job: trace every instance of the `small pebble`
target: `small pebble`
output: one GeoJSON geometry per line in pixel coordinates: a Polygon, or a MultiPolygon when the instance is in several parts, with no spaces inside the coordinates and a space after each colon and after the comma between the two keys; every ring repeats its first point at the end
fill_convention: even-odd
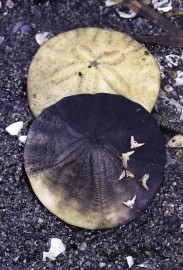
{"type": "Polygon", "coordinates": [[[178,158],[182,158],[183,156],[183,150],[178,150],[176,153],[176,157],[178,158]]]}
{"type": "Polygon", "coordinates": [[[23,21],[19,21],[14,25],[13,29],[13,33],[15,33],[19,31],[21,34],[26,34],[32,30],[31,26],[25,22],[23,21]]]}
{"type": "Polygon", "coordinates": [[[167,145],[172,148],[179,148],[183,147],[183,136],[180,134],[177,135],[173,137],[173,138],[168,141],[167,145]]]}
{"type": "Polygon", "coordinates": [[[53,33],[49,32],[44,32],[36,34],[35,38],[38,44],[41,45],[42,45],[52,37],[54,36],[53,33]]]}
{"type": "Polygon", "coordinates": [[[177,71],[177,77],[175,79],[175,86],[182,86],[183,84],[183,71],[177,71]]]}
{"type": "Polygon", "coordinates": [[[130,268],[134,265],[134,260],[132,256],[127,256],[126,258],[129,269],[130,268]]]}
{"type": "Polygon", "coordinates": [[[164,89],[166,92],[170,92],[174,90],[172,86],[170,85],[166,85],[165,87],[164,85],[164,89]]]}
{"type": "Polygon", "coordinates": [[[100,262],[99,265],[100,268],[102,268],[106,267],[106,263],[102,262],[100,262]]]}
{"type": "Polygon", "coordinates": [[[1,36],[0,37],[0,45],[3,43],[5,38],[1,36]]]}
{"type": "Polygon", "coordinates": [[[174,79],[175,79],[177,75],[176,71],[168,71],[169,76],[174,79]]]}
{"type": "Polygon", "coordinates": [[[5,130],[11,135],[18,135],[20,131],[23,127],[23,121],[19,121],[14,123],[13,123],[6,128],[5,130]]]}
{"type": "Polygon", "coordinates": [[[9,0],[6,1],[6,6],[11,9],[15,6],[14,5],[13,1],[9,0]]]}
{"type": "Polygon", "coordinates": [[[88,245],[84,242],[80,244],[79,249],[83,251],[86,250],[87,246],[88,245]]]}

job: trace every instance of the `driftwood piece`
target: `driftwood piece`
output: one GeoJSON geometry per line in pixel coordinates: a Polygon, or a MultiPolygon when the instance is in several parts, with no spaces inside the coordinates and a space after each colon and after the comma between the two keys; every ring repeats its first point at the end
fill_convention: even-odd
{"type": "Polygon", "coordinates": [[[136,12],[145,18],[151,21],[151,22],[167,32],[168,36],[136,36],[135,38],[142,42],[147,43],[154,43],[161,44],[167,46],[183,47],[183,32],[180,26],[176,25],[169,20],[165,17],[148,6],[147,6],[143,4],[138,1],[128,0],[115,0],[116,3],[129,8],[130,9],[136,12]]]}

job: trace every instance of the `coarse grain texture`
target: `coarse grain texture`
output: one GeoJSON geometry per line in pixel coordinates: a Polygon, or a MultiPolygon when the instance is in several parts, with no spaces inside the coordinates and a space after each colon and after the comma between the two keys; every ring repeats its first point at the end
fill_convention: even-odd
{"type": "MultiPolygon", "coordinates": [[[[56,35],[75,28],[90,27],[110,28],[114,30],[124,32],[132,36],[143,35],[164,35],[163,31],[153,25],[146,19],[138,15],[132,20],[120,19],[114,7],[106,8],[103,0],[42,1],[42,6],[34,3],[39,1],[21,0],[13,1],[15,5],[11,9],[5,6],[6,0],[1,0],[2,6],[0,10],[0,36],[5,37],[0,47],[0,117],[1,121],[0,134],[0,168],[1,172],[0,183],[0,209],[1,213],[0,232],[0,270],[17,270],[28,269],[41,270],[52,269],[89,270],[94,269],[127,270],[126,256],[132,256],[134,260],[133,270],[139,270],[138,264],[145,263],[148,268],[159,270],[181,270],[183,266],[182,228],[183,218],[183,210],[182,199],[183,187],[182,183],[183,175],[183,155],[181,149],[175,149],[167,148],[167,159],[163,184],[152,203],[145,212],[128,225],[106,230],[97,230],[91,231],[67,225],[47,210],[36,197],[31,188],[24,170],[23,159],[24,146],[16,136],[12,136],[5,131],[6,127],[15,121],[23,121],[24,125],[20,135],[26,135],[33,120],[33,117],[29,110],[26,93],[27,72],[31,61],[39,47],[34,36],[40,32],[51,32],[56,35]],[[43,251],[49,250],[51,238],[60,238],[66,245],[66,250],[64,254],[60,254],[54,262],[42,261],[43,251]],[[32,30],[25,34],[20,31],[13,33],[13,28],[20,20],[31,26],[32,30]]],[[[182,50],[175,47],[166,47],[157,45],[147,44],[145,45],[157,60],[161,68],[161,88],[168,84],[174,86],[174,78],[178,75],[177,71],[182,70],[182,60],[178,61],[178,66],[170,66],[165,60],[167,55],[173,54],[181,56],[182,50]]],[[[172,126],[174,120],[181,127],[179,108],[168,106],[161,98],[156,109],[172,126]]],[[[170,99],[174,99],[181,104],[182,86],[175,86],[173,92],[164,94],[170,99]]],[[[168,127],[164,133],[165,144],[169,141],[173,135],[180,134],[178,131],[172,135],[168,127]]],[[[183,16],[168,17],[177,24],[182,25],[183,21],[183,16]]],[[[180,1],[174,0],[174,5],[179,6],[180,1]]]]}
{"type": "Polygon", "coordinates": [[[158,64],[154,58],[147,49],[131,37],[125,34],[116,31],[97,28],[80,28],[74,30],[62,33],[49,40],[38,50],[33,59],[29,68],[27,85],[28,89],[28,97],[30,108],[33,114],[37,116],[47,107],[53,104],[65,96],[84,93],[105,93],[120,94],[125,96],[135,102],[137,102],[149,111],[153,108],[159,92],[160,86],[160,73],[158,64]]]}

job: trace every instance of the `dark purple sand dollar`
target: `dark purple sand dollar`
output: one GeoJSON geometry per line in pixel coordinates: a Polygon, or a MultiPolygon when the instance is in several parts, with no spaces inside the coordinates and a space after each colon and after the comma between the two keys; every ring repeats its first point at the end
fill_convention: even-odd
{"type": "Polygon", "coordinates": [[[83,94],[64,98],[55,104],[45,109],[33,123],[29,131],[25,147],[25,168],[33,189],[39,199],[50,211],[69,224],[89,229],[108,228],[128,223],[146,209],[153,198],[162,181],[165,162],[165,147],[162,135],[155,120],[142,106],[121,96],[109,94],[83,94]],[[131,138],[141,145],[136,148],[131,149],[131,138]],[[127,161],[127,168],[123,167],[125,154],[129,157],[127,161]],[[143,183],[144,175],[147,179],[143,183]]]}

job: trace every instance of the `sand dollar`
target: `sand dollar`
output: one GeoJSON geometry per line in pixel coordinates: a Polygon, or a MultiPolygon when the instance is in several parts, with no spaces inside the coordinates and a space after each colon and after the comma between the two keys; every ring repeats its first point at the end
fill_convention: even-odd
{"type": "Polygon", "coordinates": [[[104,93],[121,94],[135,102],[140,104],[149,111],[151,111],[156,101],[160,85],[160,74],[158,65],[153,57],[147,49],[131,37],[123,33],[115,31],[96,28],[79,28],[81,29],[72,30],[58,35],[52,38],[42,46],[40,48],[35,55],[30,65],[27,84],[29,105],[32,112],[35,116],[39,115],[42,110],[66,96],[82,93],[104,93]]]}
{"type": "Polygon", "coordinates": [[[26,171],[33,189],[39,199],[50,211],[69,224],[90,229],[109,228],[129,222],[141,213],[150,203],[161,183],[165,161],[165,149],[163,137],[154,118],[140,105],[129,100],[120,95],[104,94],[82,94],[64,98],[55,104],[44,110],[34,121],[29,131],[24,154],[26,171]]]}

